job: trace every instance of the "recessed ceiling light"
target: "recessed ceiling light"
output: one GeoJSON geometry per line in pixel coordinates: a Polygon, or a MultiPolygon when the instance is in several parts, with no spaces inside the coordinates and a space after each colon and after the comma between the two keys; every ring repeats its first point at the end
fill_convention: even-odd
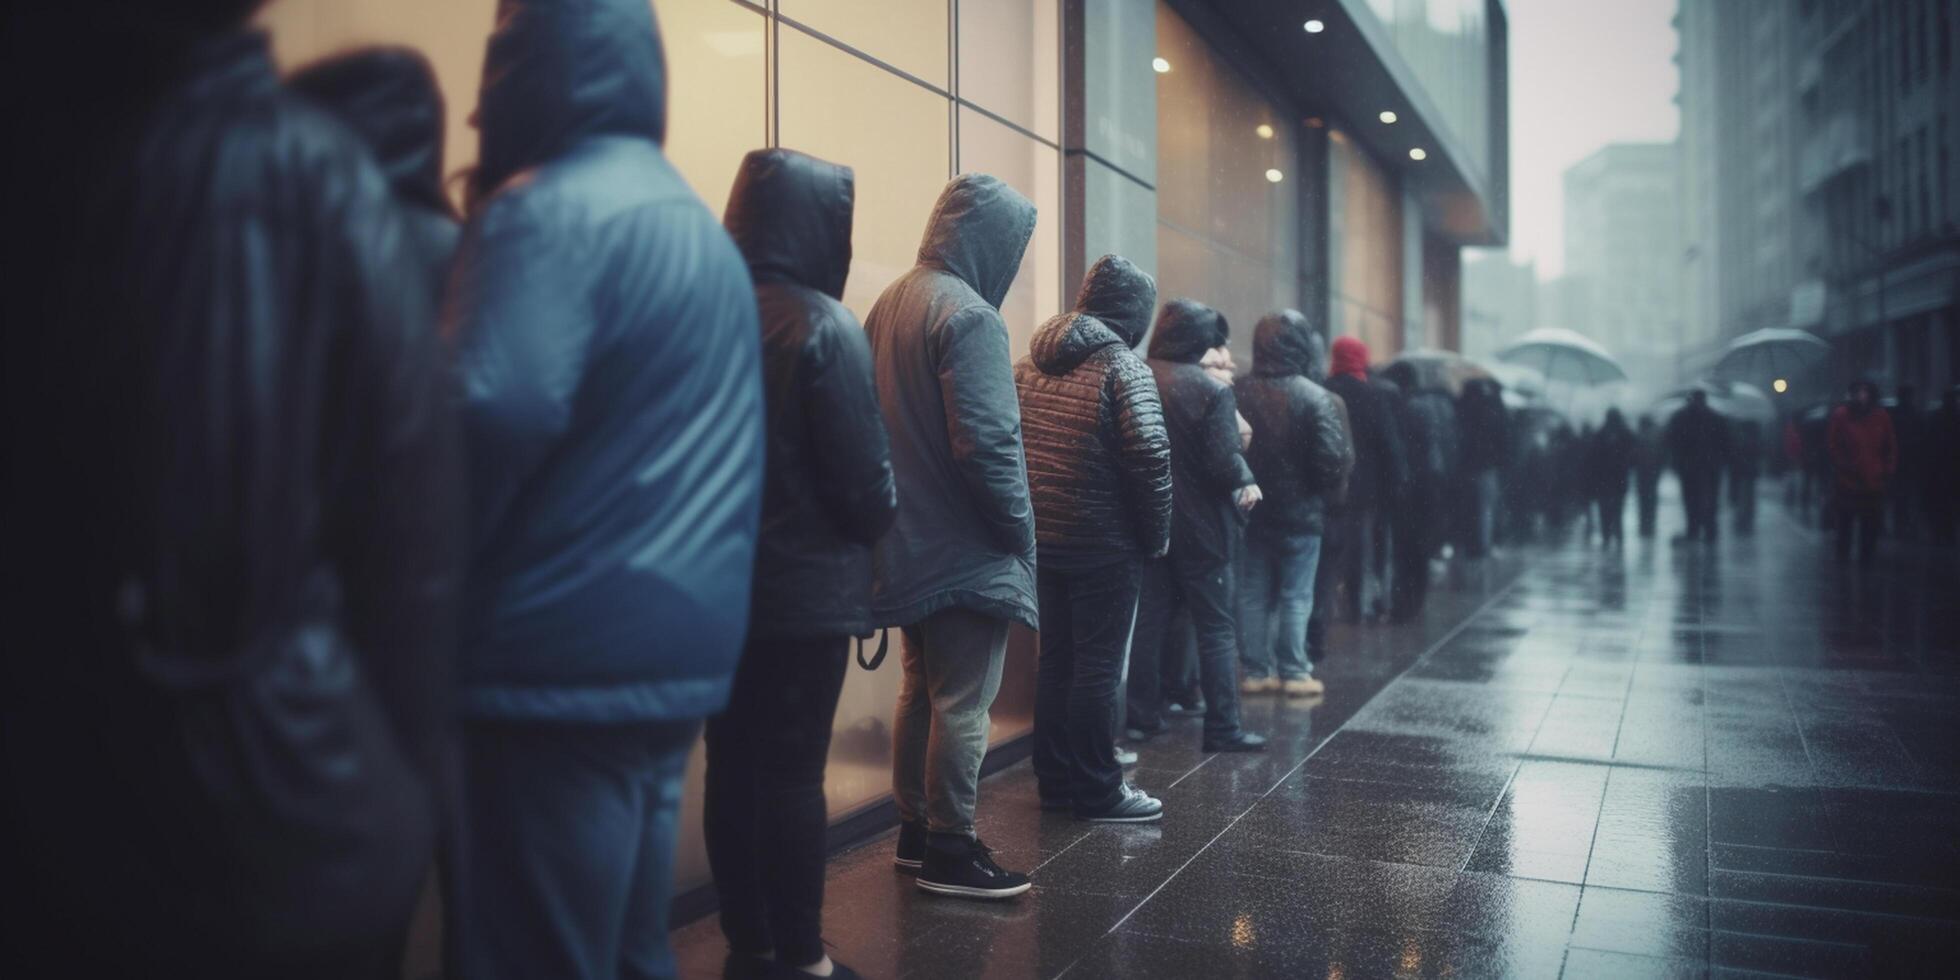
{"type": "Polygon", "coordinates": [[[1378,117],[1383,124],[1392,124],[1398,121],[1398,116],[1393,110],[1383,110],[1378,117]]]}
{"type": "Polygon", "coordinates": [[[1266,178],[1269,182],[1278,183],[1283,180],[1283,173],[1277,169],[1267,169],[1265,173],[1266,178]]]}
{"type": "Polygon", "coordinates": [[[1258,137],[1264,139],[1271,139],[1274,135],[1274,130],[1269,124],[1261,123],[1256,127],[1255,131],[1258,137]]]}
{"type": "Polygon", "coordinates": [[[1423,148],[1417,147],[1409,149],[1409,156],[1412,160],[1419,161],[1426,159],[1427,153],[1423,148]]]}
{"type": "Polygon", "coordinates": [[[1167,60],[1161,57],[1157,57],[1153,59],[1152,64],[1154,71],[1160,74],[1167,73],[1171,70],[1171,65],[1167,60]]]}
{"type": "Polygon", "coordinates": [[[1324,22],[1318,19],[1308,19],[1303,25],[1306,32],[1312,34],[1317,34],[1322,32],[1326,29],[1324,22]]]}

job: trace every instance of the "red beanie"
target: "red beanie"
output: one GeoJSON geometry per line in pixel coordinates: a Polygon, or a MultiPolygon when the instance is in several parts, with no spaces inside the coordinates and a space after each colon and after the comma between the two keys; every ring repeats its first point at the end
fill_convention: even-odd
{"type": "Polygon", "coordinates": [[[1369,361],[1369,351],[1364,342],[1354,336],[1342,336],[1334,339],[1331,348],[1331,375],[1336,376],[1347,375],[1365,381],[1367,377],[1367,368],[1369,361]]]}

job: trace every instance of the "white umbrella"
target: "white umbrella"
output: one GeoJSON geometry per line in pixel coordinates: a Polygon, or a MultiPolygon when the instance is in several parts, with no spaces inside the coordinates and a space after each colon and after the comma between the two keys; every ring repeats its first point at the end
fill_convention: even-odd
{"type": "Polygon", "coordinates": [[[1829,356],[1829,344],[1805,330],[1781,328],[1766,328],[1742,335],[1730,343],[1711,373],[1718,379],[1756,381],[1802,377],[1829,356]]]}
{"type": "Polygon", "coordinates": [[[1530,331],[1496,353],[1496,359],[1533,368],[1550,381],[1589,387],[1629,380],[1627,374],[1612,355],[1592,340],[1573,331],[1557,328],[1541,328],[1530,331]]]}

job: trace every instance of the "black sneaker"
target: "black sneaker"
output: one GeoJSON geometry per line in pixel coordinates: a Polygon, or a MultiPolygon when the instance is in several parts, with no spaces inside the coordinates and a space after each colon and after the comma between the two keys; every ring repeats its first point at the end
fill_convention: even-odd
{"type": "Polygon", "coordinates": [[[1265,752],[1268,740],[1263,736],[1247,732],[1241,732],[1231,738],[1216,740],[1206,739],[1202,750],[1208,753],[1225,752],[1265,752]]]}
{"type": "Polygon", "coordinates": [[[896,850],[893,862],[896,867],[902,870],[915,871],[922,866],[927,847],[926,827],[923,821],[915,822],[906,822],[902,821],[897,840],[896,850]]]}
{"type": "Polygon", "coordinates": [[[977,839],[953,835],[935,835],[928,846],[926,856],[915,882],[921,890],[948,896],[977,899],[1002,899],[1019,895],[1029,890],[1031,883],[1026,875],[1003,870],[990,858],[990,849],[977,839]]]}
{"type": "Polygon", "coordinates": [[[1206,702],[1201,698],[1195,698],[1190,703],[1178,702],[1171,702],[1166,706],[1165,713],[1173,717],[1203,717],[1207,711],[1206,702]]]}
{"type": "Polygon", "coordinates": [[[1129,784],[1122,786],[1122,796],[1114,803],[1100,811],[1076,813],[1077,819],[1090,822],[1111,823],[1138,823],[1158,821],[1164,812],[1162,802],[1129,784]]]}

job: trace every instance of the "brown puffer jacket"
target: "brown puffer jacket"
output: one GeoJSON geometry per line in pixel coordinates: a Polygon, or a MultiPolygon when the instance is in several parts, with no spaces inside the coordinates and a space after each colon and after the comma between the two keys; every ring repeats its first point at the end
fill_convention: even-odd
{"type": "Polygon", "coordinates": [[[1131,348],[1142,338],[1155,302],[1155,282],[1127,259],[1110,254],[1091,267],[1074,310],[1049,320],[1033,336],[1030,355],[1017,363],[1015,377],[1021,405],[1028,472],[1039,548],[1044,557],[1157,557],[1167,550],[1171,517],[1170,449],[1160,401],[1149,367],[1131,348]]]}

